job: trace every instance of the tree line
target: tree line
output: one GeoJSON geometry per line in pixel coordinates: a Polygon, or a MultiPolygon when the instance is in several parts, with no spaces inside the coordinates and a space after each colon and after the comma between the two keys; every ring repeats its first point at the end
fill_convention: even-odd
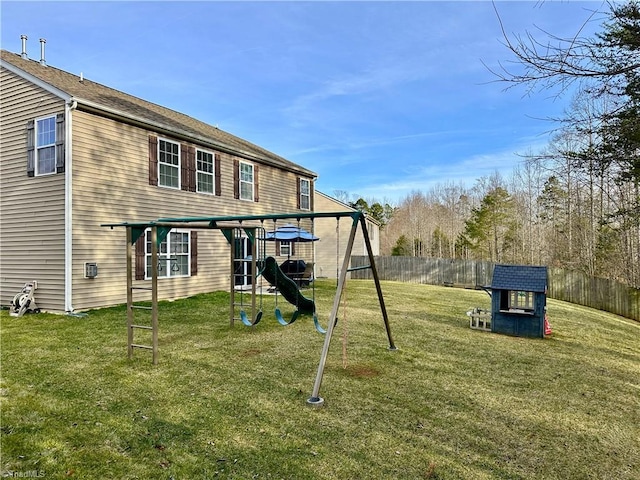
{"type": "MultiPolygon", "coordinates": [[[[522,153],[509,179],[496,174],[478,179],[472,187],[446,182],[423,192],[413,192],[396,205],[359,199],[349,204],[367,212],[382,224],[381,254],[426,257],[478,259],[498,262],[548,265],[582,271],[588,275],[616,279],[640,289],[640,3],[635,0],[621,4],[609,3],[602,30],[593,37],[559,38],[549,34],[545,41],[528,34],[511,38],[504,34],[504,43],[513,61],[522,67],[514,74],[505,68],[494,73],[499,81],[507,83],[509,87],[525,86],[532,95],[539,89],[557,89],[557,95],[573,94],[570,105],[543,151],[522,153]]],[[[337,192],[343,201],[346,193],[337,192]]]]}

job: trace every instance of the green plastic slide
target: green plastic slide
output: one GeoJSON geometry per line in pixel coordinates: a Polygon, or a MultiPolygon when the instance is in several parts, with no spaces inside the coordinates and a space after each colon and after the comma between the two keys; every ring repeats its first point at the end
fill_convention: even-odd
{"type": "Polygon", "coordinates": [[[275,286],[285,299],[290,303],[295,306],[300,314],[313,314],[315,310],[314,301],[304,296],[300,291],[297,284],[291,279],[281,270],[274,257],[267,257],[262,272],[263,277],[271,284],[275,286]]]}

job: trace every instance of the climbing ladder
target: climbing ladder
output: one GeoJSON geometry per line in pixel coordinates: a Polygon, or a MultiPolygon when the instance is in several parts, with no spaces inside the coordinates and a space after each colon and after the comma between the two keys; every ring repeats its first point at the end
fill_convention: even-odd
{"type": "Polygon", "coordinates": [[[258,257],[258,255],[264,255],[264,245],[258,250],[258,240],[264,242],[264,227],[244,226],[235,226],[221,227],[221,230],[231,247],[230,266],[230,277],[231,281],[230,290],[230,326],[234,325],[235,320],[241,320],[245,325],[250,326],[256,325],[260,320],[262,312],[257,310],[256,300],[257,296],[256,283],[256,279],[259,271],[262,267],[263,259],[258,257]],[[236,248],[238,245],[237,241],[242,239],[242,232],[243,230],[249,239],[250,250],[249,255],[251,259],[249,266],[249,273],[242,272],[240,273],[236,272],[236,262],[244,260],[241,258],[237,258],[236,248]],[[248,306],[242,302],[243,294],[241,291],[238,296],[235,288],[235,282],[236,278],[251,277],[251,308],[249,317],[244,309],[248,306]],[[241,301],[236,301],[239,295],[241,301]]]}
{"type": "Polygon", "coordinates": [[[151,242],[152,248],[151,265],[152,269],[151,282],[151,287],[134,286],[133,281],[134,272],[133,265],[134,250],[133,246],[140,237],[144,238],[145,230],[128,226],[126,230],[127,240],[127,321],[128,343],[128,358],[132,360],[134,349],[150,350],[152,354],[152,361],[154,365],[158,363],[158,293],[157,289],[158,267],[158,231],[156,226],[151,226],[151,242]],[[139,305],[134,302],[134,295],[135,291],[151,291],[151,305],[139,305]],[[136,343],[134,337],[135,330],[151,331],[151,345],[136,343]],[[137,317],[147,316],[145,323],[139,322],[137,317]],[[134,311],[139,313],[134,315],[134,311]],[[147,318],[149,313],[151,318],[147,318]]]}

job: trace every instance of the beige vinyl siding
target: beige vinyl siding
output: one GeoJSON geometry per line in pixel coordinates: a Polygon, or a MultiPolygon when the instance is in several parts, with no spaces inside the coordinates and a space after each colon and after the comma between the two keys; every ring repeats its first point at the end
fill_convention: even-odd
{"type": "MultiPolygon", "coordinates": [[[[126,302],[126,245],[124,228],[111,229],[99,227],[102,223],[145,222],[163,217],[181,217],[260,214],[296,211],[296,175],[273,167],[249,161],[258,166],[259,186],[259,203],[234,199],[233,176],[233,162],[237,157],[221,152],[221,195],[217,196],[149,185],[148,137],[157,133],[77,110],[73,114],[73,307],[78,310],[126,302]],[[84,279],[84,262],[98,262],[99,275],[94,279],[84,279]]],[[[159,279],[159,297],[166,299],[179,298],[206,291],[229,290],[230,248],[220,230],[198,230],[198,274],[192,277],[159,279]]],[[[165,139],[185,143],[162,134],[165,139]]],[[[267,221],[264,228],[271,229],[267,221]]]]}
{"type": "Polygon", "coordinates": [[[54,174],[45,176],[27,177],[27,159],[26,126],[28,121],[40,117],[64,112],[64,101],[3,68],[0,72],[0,299],[2,306],[7,306],[15,294],[19,292],[26,282],[37,280],[39,288],[35,293],[38,306],[43,309],[62,312],[65,308],[64,289],[64,279],[65,174],[54,174]]]}

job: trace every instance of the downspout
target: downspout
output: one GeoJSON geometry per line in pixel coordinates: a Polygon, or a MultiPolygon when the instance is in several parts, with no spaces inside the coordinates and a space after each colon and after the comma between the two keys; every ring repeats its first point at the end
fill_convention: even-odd
{"type": "Polygon", "coordinates": [[[73,100],[65,104],[65,268],[65,311],[69,313],[73,312],[72,292],[73,280],[73,240],[72,217],[72,209],[73,205],[72,200],[72,112],[77,108],[77,101],[73,100]]]}

